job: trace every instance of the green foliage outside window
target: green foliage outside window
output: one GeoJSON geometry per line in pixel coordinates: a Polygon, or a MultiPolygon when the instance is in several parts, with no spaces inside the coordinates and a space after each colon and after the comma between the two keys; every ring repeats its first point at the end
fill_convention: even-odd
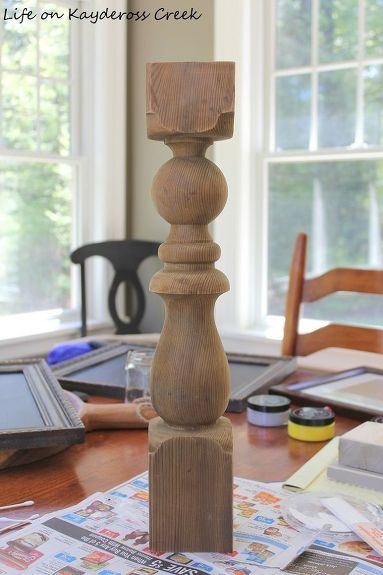
{"type": "MultiPolygon", "coordinates": [[[[57,308],[65,308],[70,306],[70,274],[69,259],[72,223],[71,219],[74,170],[70,163],[60,163],[59,158],[70,154],[70,68],[69,64],[70,32],[68,19],[42,21],[37,18],[21,24],[13,20],[1,22],[1,58],[0,81],[1,85],[0,144],[0,315],[57,308]],[[11,151],[21,156],[11,160],[1,154],[1,147],[4,152],[11,151]],[[38,162],[34,160],[34,156],[40,157],[38,162]]],[[[32,10],[52,10],[58,7],[53,4],[33,2],[27,6],[32,10]]],[[[11,11],[23,5],[18,1],[4,0],[0,6],[11,11]]]]}
{"type": "MultiPolygon", "coordinates": [[[[305,232],[309,237],[308,265],[307,274],[316,275],[334,267],[369,267],[372,247],[382,257],[383,249],[382,238],[375,236],[373,218],[382,226],[383,218],[383,161],[362,161],[316,162],[272,165],[270,170],[269,191],[269,313],[284,315],[284,302],[287,286],[290,262],[295,239],[298,233],[305,232]],[[324,251],[323,267],[317,268],[315,262],[319,250],[324,251]],[[324,226],[315,230],[315,224],[322,215],[324,226]],[[314,192],[315,186],[320,196],[320,203],[314,203],[314,192]]],[[[383,299],[369,298],[358,295],[356,300],[350,297],[334,298],[307,307],[306,317],[381,325],[383,314],[383,299]]]]}
{"type": "Polygon", "coordinates": [[[64,165],[36,163],[1,162],[0,173],[1,252],[0,273],[0,314],[5,314],[69,307],[70,282],[69,267],[69,254],[71,223],[71,200],[70,185],[72,177],[71,168],[64,165]]]}
{"type": "MultiPolygon", "coordinates": [[[[383,144],[383,0],[274,0],[276,41],[274,81],[275,95],[275,145],[270,154],[283,152],[283,158],[273,157],[274,161],[268,164],[268,280],[268,314],[283,315],[290,263],[295,238],[300,231],[309,235],[309,253],[308,274],[318,275],[333,267],[383,267],[383,161],[380,148],[383,144]],[[368,157],[376,149],[378,153],[368,157]],[[364,155],[355,156],[362,150],[364,155]]],[[[356,295],[358,299],[342,294],[306,307],[305,317],[354,323],[383,324],[383,298],[356,295]]]]}

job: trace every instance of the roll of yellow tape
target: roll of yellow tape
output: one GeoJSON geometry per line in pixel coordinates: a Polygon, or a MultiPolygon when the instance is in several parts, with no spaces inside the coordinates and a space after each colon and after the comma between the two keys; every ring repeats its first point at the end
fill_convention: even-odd
{"type": "Polygon", "coordinates": [[[288,434],[291,438],[306,442],[325,441],[334,437],[335,431],[335,413],[328,407],[319,408],[315,407],[304,407],[295,409],[290,414],[288,425],[288,434]]]}

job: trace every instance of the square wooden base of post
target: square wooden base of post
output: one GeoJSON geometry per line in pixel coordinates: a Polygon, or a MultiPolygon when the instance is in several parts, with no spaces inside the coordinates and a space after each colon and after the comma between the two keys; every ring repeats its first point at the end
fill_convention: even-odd
{"type": "Polygon", "coordinates": [[[232,495],[233,487],[232,464],[232,431],[230,422],[224,417],[219,418],[214,425],[192,430],[179,429],[169,426],[159,417],[149,421],[149,478],[150,500],[150,548],[155,551],[232,552],[232,495]]]}

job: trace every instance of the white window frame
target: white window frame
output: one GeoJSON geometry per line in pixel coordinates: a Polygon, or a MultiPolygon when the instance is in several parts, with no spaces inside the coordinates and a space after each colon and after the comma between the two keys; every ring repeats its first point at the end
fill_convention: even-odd
{"type": "Polygon", "coordinates": [[[242,334],[263,334],[263,329],[258,328],[262,314],[264,286],[266,275],[265,233],[266,207],[264,193],[265,185],[261,168],[265,142],[263,137],[264,71],[266,54],[264,53],[263,0],[238,0],[234,3],[230,0],[215,0],[215,59],[235,61],[236,68],[236,97],[234,138],[216,143],[214,147],[214,160],[222,170],[227,180],[229,192],[228,201],[223,211],[214,222],[214,237],[223,250],[217,265],[228,276],[231,287],[230,292],[220,297],[216,305],[216,319],[218,328],[223,335],[242,334]]]}
{"type": "MultiPolygon", "coordinates": [[[[346,148],[317,149],[316,138],[311,139],[309,151],[290,150],[281,152],[273,152],[274,132],[273,118],[274,96],[272,70],[274,42],[269,0],[239,0],[233,4],[230,0],[215,0],[215,60],[234,60],[236,64],[236,95],[235,134],[233,139],[215,144],[214,158],[225,174],[229,188],[229,199],[224,211],[214,223],[214,236],[222,248],[222,256],[217,265],[228,275],[231,285],[231,292],[218,300],[216,311],[217,325],[223,335],[234,335],[267,337],[278,339],[282,336],[283,318],[266,317],[267,301],[267,214],[268,164],[275,162],[301,162],[376,159],[383,159],[383,147],[376,146],[369,148],[363,147],[362,84],[361,79],[362,67],[368,63],[377,64],[383,63],[383,58],[364,60],[363,49],[360,42],[358,48],[358,61],[349,65],[358,69],[356,145],[346,148]],[[265,130],[269,123],[270,131],[265,130]]],[[[313,46],[317,37],[318,0],[314,0],[314,13],[312,39],[313,46]]],[[[317,70],[331,70],[343,67],[344,63],[336,63],[328,65],[319,65],[317,70]]],[[[312,126],[316,126],[317,99],[315,95],[311,113],[312,126]]],[[[292,69],[277,71],[276,76],[282,76],[291,73],[292,69]]],[[[359,19],[359,40],[364,26],[363,19],[359,19]]],[[[311,78],[315,88],[318,71],[311,78]]],[[[363,10],[364,0],[359,1],[359,10],[363,10]]],[[[313,51],[314,65],[317,61],[316,49],[313,51]]],[[[304,72],[312,72],[313,66],[307,66],[304,72]]],[[[315,128],[311,133],[318,133],[315,128]]]]}
{"type": "MultiPolygon", "coordinates": [[[[79,187],[83,192],[79,201],[79,210],[80,216],[76,247],[92,242],[125,238],[126,231],[126,188],[127,134],[127,23],[103,20],[95,25],[82,22],[82,93],[81,105],[82,133],[82,180],[79,187]]],[[[104,323],[109,317],[107,311],[107,268],[100,262],[89,261],[90,274],[87,280],[90,291],[87,302],[88,316],[91,322],[104,323]]],[[[91,0],[92,10],[102,10],[109,4],[106,0],[91,0]]],[[[123,11],[126,7],[124,0],[115,0],[114,9],[123,11]]]]}
{"type": "MultiPolygon", "coordinates": [[[[68,162],[75,167],[77,174],[77,191],[73,208],[77,216],[77,225],[73,235],[72,249],[86,243],[126,237],[126,175],[127,73],[127,22],[104,21],[94,25],[84,21],[70,23],[80,28],[80,34],[73,34],[74,42],[78,42],[80,58],[78,70],[80,85],[80,98],[77,106],[74,101],[72,129],[78,129],[78,149],[74,149],[70,159],[56,158],[61,162],[68,162]]],[[[71,266],[72,284],[77,287],[72,303],[78,306],[78,313],[66,314],[60,319],[52,313],[37,315],[36,322],[39,327],[37,334],[15,335],[0,340],[0,359],[45,352],[55,343],[79,335],[79,266],[71,266]]],[[[90,327],[101,329],[109,328],[111,324],[107,311],[108,268],[96,259],[87,268],[87,308],[90,327]]],[[[107,0],[83,0],[84,9],[101,10],[108,6],[107,0]]],[[[125,0],[114,0],[114,9],[126,10],[125,0]]],[[[17,152],[17,157],[26,156],[17,152]]],[[[24,319],[20,315],[20,326],[24,319]]],[[[51,161],[57,161],[52,155],[51,161]]]]}

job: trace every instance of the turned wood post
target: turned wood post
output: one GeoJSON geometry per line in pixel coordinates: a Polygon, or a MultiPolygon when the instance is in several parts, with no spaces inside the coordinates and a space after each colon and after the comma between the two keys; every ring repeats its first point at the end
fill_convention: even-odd
{"type": "Polygon", "coordinates": [[[228,552],[232,550],[232,433],[230,421],[223,417],[230,395],[230,372],[226,356],[214,322],[214,307],[217,297],[230,289],[226,275],[216,269],[214,263],[220,257],[220,248],[209,235],[208,226],[222,210],[227,200],[227,186],[224,176],[215,164],[205,158],[206,149],[215,141],[232,137],[234,116],[234,64],[230,62],[192,63],[156,63],[147,65],[147,126],[149,139],[163,140],[172,150],[174,156],[161,167],[153,181],[152,196],[159,213],[171,226],[169,235],[158,251],[165,267],[151,279],[150,290],[159,294],[165,303],[165,321],[151,369],[151,392],[153,404],[160,417],[151,421],[149,427],[150,537],[150,548],[159,551],[211,551],[228,552]]]}

